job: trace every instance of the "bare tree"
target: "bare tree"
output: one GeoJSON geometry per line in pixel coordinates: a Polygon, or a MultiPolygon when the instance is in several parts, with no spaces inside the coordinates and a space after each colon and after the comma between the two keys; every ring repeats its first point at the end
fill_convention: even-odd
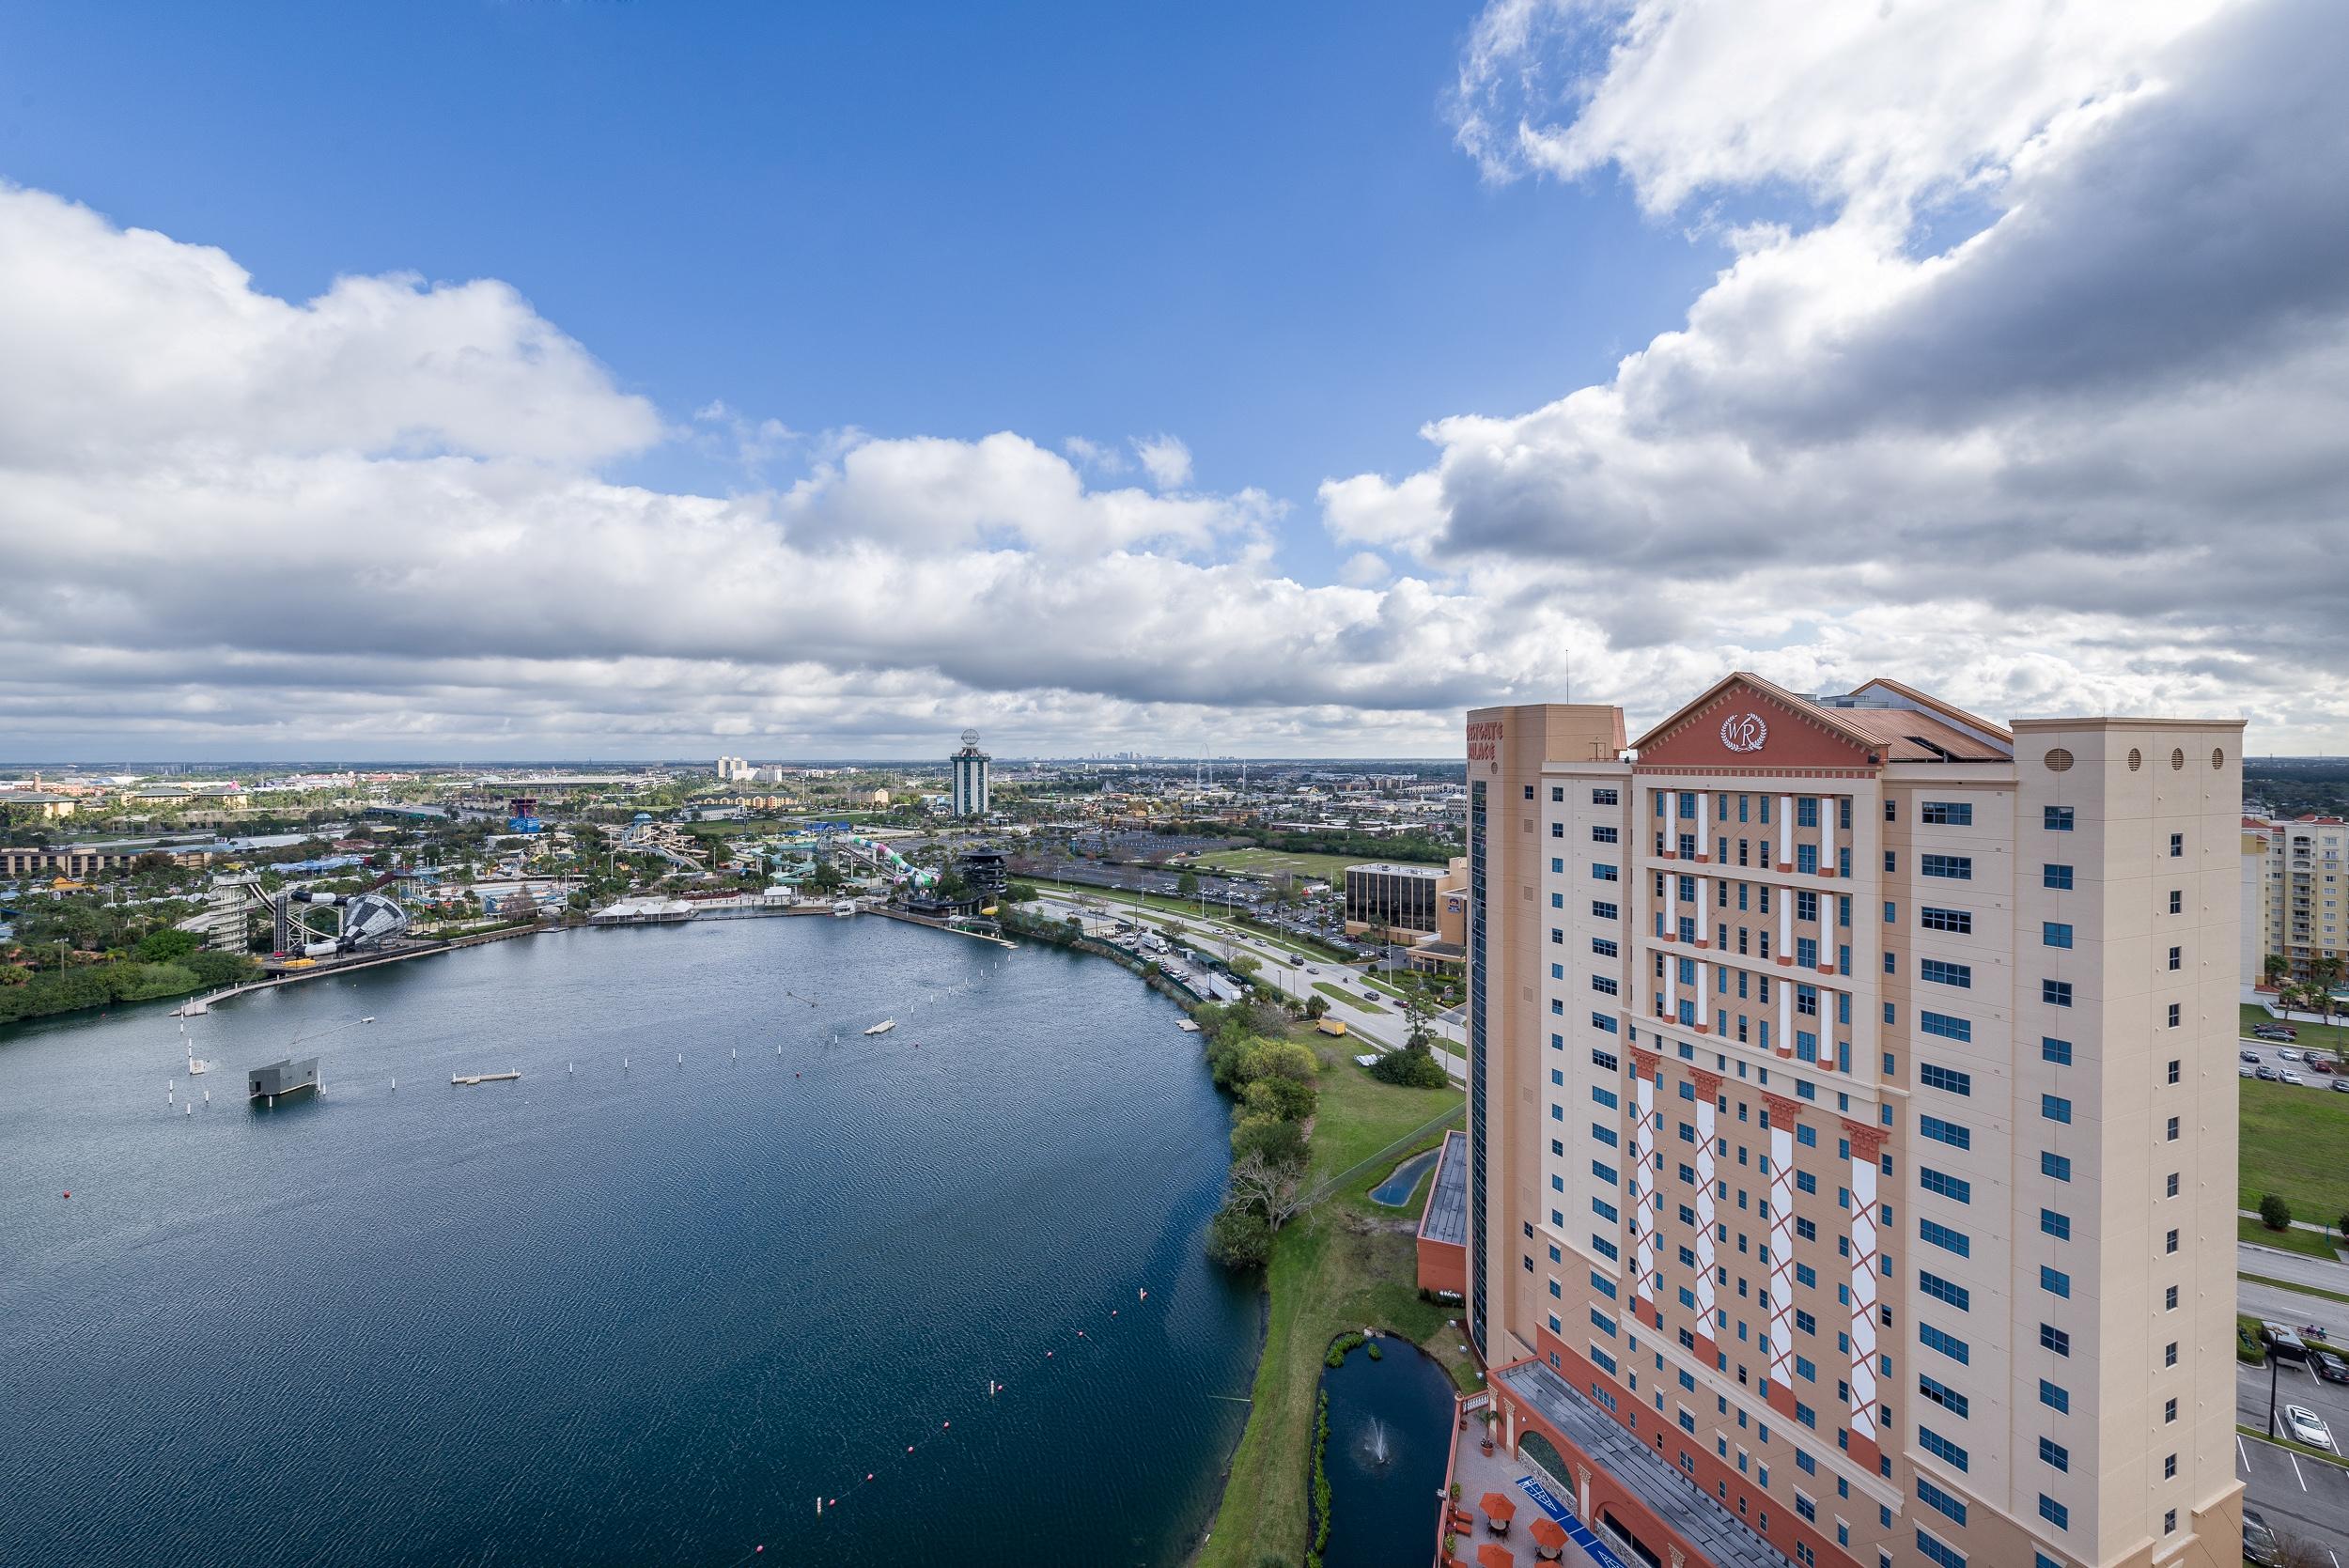
{"type": "Polygon", "coordinates": [[[1234,1163],[1229,1173],[1232,1202],[1258,1209],[1274,1234],[1306,1206],[1298,1172],[1294,1168],[1272,1165],[1260,1153],[1252,1152],[1234,1163]]]}
{"type": "Polygon", "coordinates": [[[2276,1538],[2279,1568],[2330,1568],[2334,1560],[2326,1547],[2306,1537],[2278,1532],[2276,1538]]]}

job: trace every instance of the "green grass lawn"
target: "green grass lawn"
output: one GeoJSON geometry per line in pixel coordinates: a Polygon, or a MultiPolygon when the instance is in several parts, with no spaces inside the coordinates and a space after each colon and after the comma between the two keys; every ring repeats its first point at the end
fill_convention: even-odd
{"type": "Polygon", "coordinates": [[[1397,1223],[1406,1213],[1370,1204],[1366,1193],[1411,1147],[1433,1145],[1439,1128],[1414,1140],[1408,1135],[1447,1113],[1456,1121],[1463,1098],[1457,1091],[1407,1090],[1380,1083],[1342,1057],[1322,1071],[1308,1180],[1317,1183],[1351,1170],[1337,1190],[1280,1234],[1266,1278],[1272,1303],[1249,1423],[1234,1457],[1217,1521],[1196,1561],[1200,1568],[1258,1568],[1263,1561],[1299,1562],[1308,1543],[1310,1468],[1315,1396],[1326,1345],[1338,1333],[1369,1326],[1393,1330],[1438,1352],[1457,1380],[1470,1378],[1447,1323],[1459,1310],[1420,1301],[1415,1289],[1416,1252],[1411,1232],[1397,1223]],[[1364,1223],[1373,1215],[1386,1226],[1364,1223]]]}
{"type": "Polygon", "coordinates": [[[1295,852],[1253,847],[1208,852],[1184,863],[1269,878],[1284,873],[1302,878],[1330,881],[1334,885],[1342,883],[1344,869],[1348,865],[1365,863],[1361,858],[1306,852],[1295,852]]]}
{"type": "Polygon", "coordinates": [[[2282,1232],[2271,1231],[2256,1219],[2238,1216],[2238,1237],[2240,1241],[2302,1254],[2330,1262],[2336,1261],[2337,1255],[2330,1240],[2316,1233],[2292,1228],[2282,1232]]]}
{"type": "Polygon", "coordinates": [[[1315,989],[1365,1013],[1383,1014],[1390,1010],[1354,991],[1325,982],[1316,981],[1313,983],[1315,989]]]}
{"type": "MultiPolygon", "coordinates": [[[[2290,1043],[2303,1049],[2312,1047],[2338,1054],[2349,1048],[2349,1027],[2291,1021],[2287,1024],[2297,1032],[2297,1040],[2290,1043]]],[[[2248,1037],[2256,1024],[2279,1022],[2262,1006],[2248,1003],[2239,1005],[2241,1033],[2248,1037]]]]}
{"type": "Polygon", "coordinates": [[[2296,1219],[2331,1224],[2349,1212],[2349,1096],[2258,1080],[2240,1081],[2239,1207],[2255,1209],[2262,1195],[2272,1192],[2285,1199],[2296,1219]]]}

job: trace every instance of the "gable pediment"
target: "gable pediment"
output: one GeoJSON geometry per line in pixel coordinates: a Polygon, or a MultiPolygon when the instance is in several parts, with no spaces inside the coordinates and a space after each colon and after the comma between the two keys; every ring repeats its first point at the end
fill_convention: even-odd
{"type": "Polygon", "coordinates": [[[1792,702],[1765,683],[1733,675],[1649,732],[1639,745],[1640,763],[1701,768],[1865,768],[1871,766],[1870,746],[1808,705],[1792,702]]]}

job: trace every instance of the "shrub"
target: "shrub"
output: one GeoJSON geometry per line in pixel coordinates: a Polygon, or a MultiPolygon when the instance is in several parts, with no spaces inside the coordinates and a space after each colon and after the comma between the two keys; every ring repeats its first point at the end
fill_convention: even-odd
{"type": "Polygon", "coordinates": [[[2259,1217],[2263,1226],[2272,1231],[2281,1232],[2290,1228],[2292,1218],[2290,1206],[2280,1196],[2271,1193],[2263,1196],[2258,1206],[2259,1217]]]}
{"type": "Polygon", "coordinates": [[[1365,1345],[1366,1353],[1373,1361],[1382,1359],[1382,1352],[1380,1346],[1373,1340],[1365,1345]]]}
{"type": "Polygon", "coordinates": [[[1283,1077],[1265,1077],[1250,1083],[1241,1097],[1249,1116],[1268,1115],[1283,1121],[1302,1122],[1314,1114],[1318,1099],[1312,1085],[1283,1077]]]}
{"type": "Polygon", "coordinates": [[[1387,1083],[1414,1088],[1443,1088],[1449,1083],[1448,1074],[1425,1046],[1413,1046],[1383,1055],[1368,1068],[1373,1077],[1387,1083]]]}

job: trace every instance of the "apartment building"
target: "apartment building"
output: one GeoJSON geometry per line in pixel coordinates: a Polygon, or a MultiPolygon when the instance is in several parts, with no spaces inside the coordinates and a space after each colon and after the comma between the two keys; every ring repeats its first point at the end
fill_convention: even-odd
{"type": "Polygon", "coordinates": [[[2242,823],[2245,980],[2261,980],[2269,955],[2282,956],[2289,978],[2303,982],[2349,977],[2341,971],[2349,965],[2349,918],[2341,908],[2349,884],[2349,824],[2337,816],[2305,815],[2290,819],[2244,816],[2242,823]]]}
{"type": "Polygon", "coordinates": [[[1990,722],[1891,680],[1807,698],[1742,673],[1726,677],[1626,749],[1618,709],[1552,706],[1480,709],[1470,716],[1470,1330],[1492,1372],[1500,1440],[1549,1468],[1581,1515],[1648,1562],[2013,1568],[2230,1568],[2239,1560],[2240,1505],[2232,1446],[2241,723],[2094,717],[1990,722]]]}

